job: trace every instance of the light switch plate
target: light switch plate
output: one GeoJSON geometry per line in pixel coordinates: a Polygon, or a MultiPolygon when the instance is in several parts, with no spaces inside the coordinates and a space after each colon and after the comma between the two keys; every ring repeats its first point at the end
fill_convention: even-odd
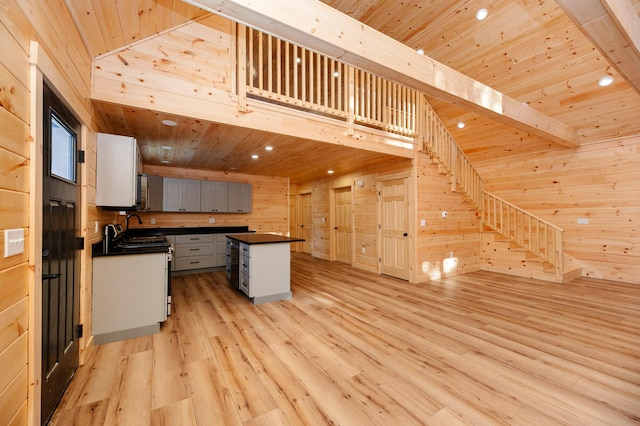
{"type": "Polygon", "coordinates": [[[11,229],[9,230],[5,230],[4,240],[5,242],[4,253],[4,257],[8,257],[24,253],[24,229],[11,229]]]}

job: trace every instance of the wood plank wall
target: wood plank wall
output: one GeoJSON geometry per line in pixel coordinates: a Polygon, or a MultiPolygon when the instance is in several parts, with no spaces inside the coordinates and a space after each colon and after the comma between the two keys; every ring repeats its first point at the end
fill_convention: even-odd
{"type": "MultiPolygon", "coordinates": [[[[130,227],[150,228],[155,227],[204,227],[227,226],[246,226],[258,232],[267,232],[288,235],[289,231],[289,178],[236,174],[212,171],[187,169],[171,167],[146,165],[143,170],[149,174],[167,177],[184,178],[205,180],[239,182],[252,184],[252,212],[245,214],[209,213],[139,212],[143,222],[142,226],[130,221],[130,227]],[[209,218],[214,218],[215,224],[209,224],[209,218]],[[150,218],[155,218],[155,226],[150,223],[150,218]]],[[[120,216],[115,218],[119,223],[124,223],[124,218],[120,216]]]]}
{"type": "Polygon", "coordinates": [[[552,148],[544,152],[516,157],[507,162],[485,161],[476,164],[487,190],[565,229],[564,244],[566,253],[578,259],[583,267],[583,274],[590,277],[634,283],[640,283],[640,136],[592,144],[572,150],[552,148]],[[588,219],[589,224],[577,224],[579,218],[588,219]]]}
{"type": "MultiPolygon", "coordinates": [[[[28,264],[37,261],[29,258],[29,238],[42,232],[40,228],[30,229],[30,185],[32,180],[42,176],[30,176],[30,137],[31,117],[29,48],[31,40],[37,41],[52,63],[51,75],[46,76],[59,85],[56,89],[87,126],[84,133],[87,164],[81,167],[83,178],[83,196],[87,199],[82,206],[83,235],[88,248],[94,236],[87,232],[87,228],[93,229],[95,221],[106,221],[105,215],[95,210],[95,134],[101,118],[95,117],[89,95],[91,60],[66,8],[55,2],[5,0],[0,3],[0,104],[0,199],[0,247],[4,247],[4,229],[24,228],[26,240],[25,254],[6,258],[0,254],[0,364],[2,368],[0,375],[0,424],[26,424],[38,402],[29,403],[28,396],[35,394],[28,388],[35,380],[29,376],[31,360],[27,343],[41,324],[29,324],[29,307],[33,302],[34,294],[29,292],[30,269],[28,264]]],[[[91,290],[86,277],[91,277],[91,259],[83,253],[81,292],[85,293],[81,304],[81,322],[90,317],[90,307],[85,303],[91,290]]],[[[91,339],[81,339],[81,358],[86,355],[85,350],[91,339]]],[[[39,352],[31,355],[39,358],[39,352]]]]}
{"type": "Polygon", "coordinates": [[[376,170],[366,170],[361,173],[348,175],[335,178],[329,178],[306,184],[292,186],[291,192],[294,205],[291,209],[292,213],[292,228],[294,236],[301,236],[296,226],[299,221],[297,217],[298,211],[295,205],[295,194],[312,193],[313,217],[313,228],[312,255],[316,257],[329,260],[331,252],[331,190],[336,188],[351,187],[353,192],[353,215],[354,233],[353,238],[355,253],[353,266],[360,269],[377,272],[379,255],[378,248],[377,182],[381,180],[393,179],[401,175],[409,175],[411,171],[411,160],[405,159],[399,159],[395,163],[386,165],[376,170]],[[362,181],[364,186],[360,187],[355,185],[355,181],[362,181]],[[361,247],[365,247],[365,254],[362,253],[361,247]]]}
{"type": "Polygon", "coordinates": [[[481,253],[481,222],[479,213],[470,201],[461,193],[451,191],[451,184],[448,176],[440,171],[439,167],[430,160],[426,154],[419,154],[416,161],[417,197],[417,262],[416,266],[419,281],[426,281],[446,276],[469,272],[480,269],[481,253]],[[426,221],[423,227],[421,220],[426,221]],[[444,218],[442,212],[448,215],[444,218]]]}

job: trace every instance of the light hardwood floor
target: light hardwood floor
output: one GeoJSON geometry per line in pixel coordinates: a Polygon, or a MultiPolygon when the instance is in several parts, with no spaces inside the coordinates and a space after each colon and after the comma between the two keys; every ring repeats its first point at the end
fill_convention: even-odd
{"type": "Polygon", "coordinates": [[[561,285],[484,272],[478,272],[418,285],[356,270],[301,254],[292,255],[292,300],[254,306],[228,286],[223,272],[174,277],[174,313],[156,335],[98,346],[88,363],[79,369],[53,419],[55,425],[303,425],[518,424],[623,425],[640,423],[640,286],[588,279],[561,285]]]}

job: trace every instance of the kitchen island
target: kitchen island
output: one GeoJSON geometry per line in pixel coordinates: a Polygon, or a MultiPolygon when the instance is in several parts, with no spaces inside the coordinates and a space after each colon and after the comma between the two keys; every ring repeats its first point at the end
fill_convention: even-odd
{"type": "Polygon", "coordinates": [[[304,241],[303,239],[288,237],[274,234],[242,233],[240,234],[227,234],[227,274],[232,285],[247,295],[253,304],[258,304],[289,299],[293,296],[290,288],[290,243],[304,241]]]}

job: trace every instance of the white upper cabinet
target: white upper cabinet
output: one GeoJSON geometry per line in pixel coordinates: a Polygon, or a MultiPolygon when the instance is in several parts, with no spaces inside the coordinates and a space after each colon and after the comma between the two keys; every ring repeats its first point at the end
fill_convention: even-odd
{"type": "Polygon", "coordinates": [[[138,200],[138,176],[142,171],[142,161],[136,140],[132,137],[108,134],[98,133],[97,138],[97,163],[96,186],[96,206],[129,209],[136,209],[138,200]]]}

